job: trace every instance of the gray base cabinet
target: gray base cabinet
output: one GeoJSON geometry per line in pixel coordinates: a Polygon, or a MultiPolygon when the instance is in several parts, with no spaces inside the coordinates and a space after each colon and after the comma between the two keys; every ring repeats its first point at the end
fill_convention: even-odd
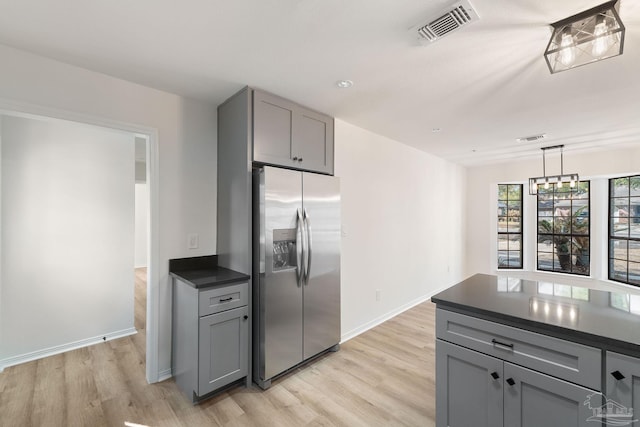
{"type": "MultiPolygon", "coordinates": [[[[436,316],[436,426],[441,427],[465,427],[469,426],[506,427],[585,427],[602,425],[599,419],[594,420],[592,407],[584,403],[589,399],[595,405],[601,401],[601,351],[595,348],[444,310],[438,309],[436,316]]],[[[619,362],[616,369],[630,369],[630,365],[622,366],[619,362]]]]}
{"type": "Polygon", "coordinates": [[[173,329],[172,368],[176,383],[192,402],[197,402],[210,393],[248,375],[249,318],[248,305],[248,283],[240,283],[201,289],[197,289],[179,280],[174,280],[173,297],[173,329]]]}
{"type": "Polygon", "coordinates": [[[473,351],[457,345],[438,340],[436,362],[436,426],[463,427],[496,427],[500,426],[519,427],[586,427],[595,425],[592,421],[588,421],[592,414],[590,409],[583,402],[595,392],[589,389],[473,351]]]}
{"type": "Polygon", "coordinates": [[[608,351],[606,354],[606,384],[605,391],[607,412],[606,416],[611,425],[623,425],[621,421],[630,421],[629,425],[636,427],[640,427],[640,359],[608,351]]]}

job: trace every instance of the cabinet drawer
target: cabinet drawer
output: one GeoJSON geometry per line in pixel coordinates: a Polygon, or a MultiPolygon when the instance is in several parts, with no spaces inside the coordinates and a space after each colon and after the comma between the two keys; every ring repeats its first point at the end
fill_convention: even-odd
{"type": "Polygon", "coordinates": [[[437,308],[436,323],[436,334],[438,338],[526,367],[597,390],[601,390],[601,350],[591,347],[520,329],[437,308]]]}
{"type": "Polygon", "coordinates": [[[202,291],[199,293],[199,316],[203,316],[228,310],[247,305],[248,301],[248,283],[241,283],[241,284],[219,287],[202,291]]]}

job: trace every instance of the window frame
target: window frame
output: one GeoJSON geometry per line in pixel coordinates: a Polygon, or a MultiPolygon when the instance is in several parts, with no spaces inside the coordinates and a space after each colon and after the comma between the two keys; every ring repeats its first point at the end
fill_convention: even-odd
{"type": "Polygon", "coordinates": [[[497,227],[497,245],[496,252],[497,256],[496,263],[497,270],[521,270],[524,266],[524,195],[523,197],[524,186],[523,184],[515,183],[503,183],[498,184],[497,205],[498,203],[497,227]],[[519,187],[519,192],[520,196],[519,200],[520,208],[520,223],[519,232],[513,232],[509,231],[508,223],[509,213],[509,201],[516,201],[509,199],[509,186],[515,186],[519,187]],[[500,259],[501,257],[500,253],[506,251],[500,249],[500,236],[507,236],[507,241],[511,235],[519,235],[520,243],[520,247],[519,251],[506,249],[507,255],[507,265],[502,265],[500,259]],[[510,261],[511,259],[510,253],[519,252],[519,265],[512,266],[510,261]],[[507,231],[500,231],[499,221],[501,217],[507,217],[507,231]],[[507,186],[506,195],[507,193],[507,199],[500,199],[500,186],[507,186]],[[500,215],[499,209],[500,209],[499,202],[506,202],[506,215],[500,215]]]}
{"type": "MultiPolygon", "coordinates": [[[[623,176],[608,179],[608,189],[607,236],[607,278],[612,281],[625,284],[636,287],[640,287],[640,280],[633,282],[629,279],[629,263],[633,262],[640,265],[640,262],[630,261],[629,248],[629,243],[633,241],[640,245],[640,237],[630,237],[630,231],[626,237],[616,236],[614,233],[614,218],[621,218],[613,215],[614,200],[619,199],[626,199],[630,211],[631,211],[631,202],[632,198],[640,197],[640,195],[636,196],[631,196],[631,179],[635,178],[640,180],[640,173],[633,175],[623,176]],[[612,183],[619,179],[627,179],[629,182],[627,195],[621,197],[615,196],[615,191],[612,191],[612,183]],[[626,259],[623,259],[614,257],[614,241],[626,241],[626,259]],[[616,277],[615,272],[615,268],[612,268],[615,260],[626,262],[626,280],[616,277]]],[[[639,216],[631,216],[629,211],[627,215],[627,221],[631,222],[631,218],[639,218],[639,216]]]]}
{"type": "Polygon", "coordinates": [[[536,197],[536,271],[565,274],[586,277],[591,277],[591,185],[590,180],[583,180],[578,183],[575,190],[568,190],[572,193],[577,192],[581,185],[587,185],[588,198],[586,196],[587,222],[588,225],[586,234],[579,233],[574,234],[573,230],[579,216],[574,215],[574,201],[585,199],[572,196],[568,199],[558,199],[556,195],[566,193],[567,191],[558,191],[557,187],[555,183],[550,183],[549,188],[542,191],[540,189],[536,197]],[[570,213],[568,219],[570,226],[570,233],[556,233],[556,219],[563,216],[556,215],[557,204],[563,200],[569,200],[569,205],[568,209],[570,213]],[[541,225],[541,219],[546,217],[540,215],[541,196],[546,196],[551,194],[551,223],[552,231],[548,233],[540,233],[541,225]],[[566,236],[569,240],[569,269],[562,269],[563,262],[558,255],[557,251],[556,242],[557,236],[566,236]],[[574,254],[574,246],[577,238],[583,239],[586,238],[588,245],[587,253],[574,254]],[[552,242],[552,247],[551,252],[540,252],[540,246],[541,237],[549,236],[552,242]],[[551,268],[545,268],[541,267],[541,254],[552,254],[552,260],[551,268]],[[581,272],[578,264],[578,257],[584,260],[585,256],[588,261],[585,272],[581,272]],[[561,268],[556,268],[556,259],[558,264],[561,268]],[[576,258],[575,262],[572,260],[576,258]]]}

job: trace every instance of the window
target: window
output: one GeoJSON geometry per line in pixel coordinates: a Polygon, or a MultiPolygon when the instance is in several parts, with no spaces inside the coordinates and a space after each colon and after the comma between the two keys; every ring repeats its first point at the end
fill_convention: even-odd
{"type": "Polygon", "coordinates": [[[640,175],[628,177],[609,179],[609,279],[638,286],[640,286],[640,175]]]}
{"type": "Polygon", "coordinates": [[[498,269],[518,269],[522,268],[522,197],[523,184],[498,184],[498,269]]]}
{"type": "Polygon", "coordinates": [[[590,186],[588,181],[580,182],[573,188],[566,184],[560,187],[555,184],[549,184],[549,188],[539,188],[537,198],[537,266],[538,270],[585,275],[590,275],[590,235],[589,192],[590,186]]]}

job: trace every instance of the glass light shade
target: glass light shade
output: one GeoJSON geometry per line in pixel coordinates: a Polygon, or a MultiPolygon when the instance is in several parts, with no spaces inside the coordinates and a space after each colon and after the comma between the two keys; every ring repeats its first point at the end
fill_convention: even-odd
{"type": "Polygon", "coordinates": [[[538,189],[541,188],[548,189],[550,184],[556,184],[560,189],[565,184],[569,184],[570,188],[575,188],[579,179],[578,174],[563,174],[565,175],[560,175],[537,177],[529,179],[529,195],[535,195],[538,193],[538,189]]]}
{"type": "Polygon", "coordinates": [[[552,24],[553,32],[544,54],[545,59],[551,73],[563,71],[590,63],[620,55],[623,51],[625,28],[620,19],[617,9],[620,0],[613,0],[552,24]]]}
{"type": "Polygon", "coordinates": [[[562,64],[569,67],[575,62],[576,54],[575,42],[573,37],[569,31],[562,34],[561,39],[560,48],[558,52],[559,59],[562,64]]]}

